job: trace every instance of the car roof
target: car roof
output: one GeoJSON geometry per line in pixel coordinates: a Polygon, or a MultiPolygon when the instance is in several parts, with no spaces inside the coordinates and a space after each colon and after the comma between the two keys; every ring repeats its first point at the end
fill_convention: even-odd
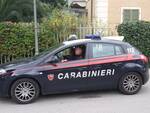
{"type": "Polygon", "coordinates": [[[71,45],[81,44],[95,42],[101,42],[106,43],[119,44],[128,44],[126,42],[118,41],[119,40],[107,39],[103,39],[103,37],[100,41],[100,39],[80,39],[68,41],[63,42],[63,44],[68,46],[71,45]]]}

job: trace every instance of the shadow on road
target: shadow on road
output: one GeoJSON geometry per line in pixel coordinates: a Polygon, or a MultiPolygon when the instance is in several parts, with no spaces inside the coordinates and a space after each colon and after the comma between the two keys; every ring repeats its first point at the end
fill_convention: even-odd
{"type": "MultiPolygon", "coordinates": [[[[102,98],[107,98],[105,97],[113,98],[117,96],[122,96],[120,97],[126,96],[128,95],[124,95],[118,92],[118,91],[111,90],[107,91],[105,90],[103,91],[92,91],[76,92],[72,93],[56,94],[52,94],[44,96],[40,96],[38,100],[35,103],[37,104],[38,103],[50,101],[60,100],[75,99],[87,99],[102,98]]],[[[2,98],[1,96],[0,101],[0,103],[3,104],[14,104],[14,102],[10,99],[12,98],[2,98]]],[[[150,92],[148,90],[150,89],[146,86],[143,86],[141,90],[137,95],[137,96],[140,95],[144,95],[150,92]]]]}

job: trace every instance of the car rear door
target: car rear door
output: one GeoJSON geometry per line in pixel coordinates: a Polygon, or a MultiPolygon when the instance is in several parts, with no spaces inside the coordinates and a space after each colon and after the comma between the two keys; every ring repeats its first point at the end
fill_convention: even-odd
{"type": "Polygon", "coordinates": [[[117,82],[119,78],[121,72],[120,71],[121,66],[123,65],[123,61],[127,58],[127,56],[124,51],[122,47],[119,45],[117,45],[109,43],[90,43],[89,54],[89,71],[91,71],[91,77],[89,78],[88,79],[89,88],[96,89],[103,89],[112,88],[116,86],[117,86],[117,82]]]}

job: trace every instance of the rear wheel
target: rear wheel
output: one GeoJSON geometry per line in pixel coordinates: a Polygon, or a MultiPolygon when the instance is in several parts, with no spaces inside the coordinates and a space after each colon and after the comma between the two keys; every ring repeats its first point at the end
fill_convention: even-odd
{"type": "Polygon", "coordinates": [[[11,88],[11,96],[14,101],[21,104],[25,104],[33,102],[39,95],[39,87],[38,85],[34,80],[25,78],[24,79],[20,79],[14,82],[11,88]]]}
{"type": "Polygon", "coordinates": [[[128,95],[137,94],[135,93],[139,92],[140,88],[141,90],[142,82],[142,78],[141,77],[138,73],[132,72],[128,73],[126,75],[122,76],[121,80],[120,78],[119,86],[119,90],[123,93],[128,95]]]}

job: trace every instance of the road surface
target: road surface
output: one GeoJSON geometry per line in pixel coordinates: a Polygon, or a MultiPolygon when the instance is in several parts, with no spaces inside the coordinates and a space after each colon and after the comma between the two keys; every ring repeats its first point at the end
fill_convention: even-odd
{"type": "Polygon", "coordinates": [[[31,104],[24,105],[20,105],[16,104],[9,99],[7,98],[0,98],[0,113],[150,113],[150,82],[148,82],[141,90],[138,94],[134,95],[129,95],[131,96],[121,94],[116,91],[103,91],[89,92],[79,93],[55,95],[50,95],[41,97],[35,102],[31,104]]]}

